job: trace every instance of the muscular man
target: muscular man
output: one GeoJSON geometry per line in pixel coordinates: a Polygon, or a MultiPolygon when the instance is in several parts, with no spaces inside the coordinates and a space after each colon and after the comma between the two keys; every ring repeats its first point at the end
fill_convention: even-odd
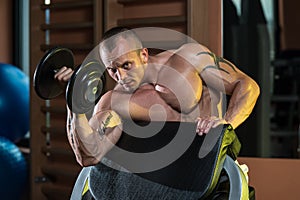
{"type": "MultiPolygon", "coordinates": [[[[118,84],[112,93],[120,93],[121,98],[124,92],[133,92],[142,85],[147,84],[152,85],[159,96],[173,109],[181,113],[190,115],[199,105],[201,117],[219,117],[219,119],[213,120],[211,118],[208,120],[199,119],[198,133],[207,133],[211,127],[224,122],[229,123],[235,128],[241,124],[250,114],[256,102],[259,92],[259,88],[255,82],[231,63],[222,58],[216,56],[205,47],[199,44],[193,43],[189,43],[182,46],[179,49],[166,51],[154,56],[149,56],[147,48],[143,48],[141,43],[135,35],[130,31],[125,31],[121,28],[116,28],[107,32],[100,46],[100,55],[110,75],[118,84]],[[221,100],[220,92],[231,96],[228,108],[225,114],[220,110],[216,108],[211,109],[210,105],[217,107],[221,100]]],[[[124,110],[131,107],[118,107],[119,103],[114,104],[114,98],[112,103],[109,101],[122,116],[128,114],[134,119],[150,120],[147,113],[141,114],[134,109],[124,110]]],[[[138,103],[152,101],[148,98],[144,98],[138,103]]],[[[117,95],[115,99],[120,99],[117,95]]],[[[148,108],[147,104],[144,107],[148,108]]]]}
{"type": "MultiPolygon", "coordinates": [[[[255,81],[241,71],[231,63],[222,58],[218,57],[203,46],[199,44],[193,43],[184,44],[178,49],[163,52],[154,56],[149,56],[148,49],[143,47],[141,42],[134,32],[120,27],[116,27],[107,32],[99,46],[99,50],[100,56],[107,69],[110,76],[118,83],[114,89],[106,93],[101,99],[95,109],[95,114],[100,113],[106,110],[114,110],[114,117],[129,118],[136,120],[161,120],[176,121],[198,121],[197,132],[201,135],[208,132],[211,128],[223,123],[231,124],[235,128],[239,126],[250,114],[256,102],[259,92],[259,88],[255,81]],[[221,106],[224,94],[231,96],[227,109],[225,113],[221,106]]],[[[93,141],[97,141],[98,135],[92,129],[84,115],[79,116],[73,115],[71,121],[75,123],[72,131],[78,129],[76,133],[83,136],[88,133],[94,136],[93,141]],[[77,122],[80,126],[76,126],[77,122]]],[[[71,73],[70,69],[63,68],[55,77],[59,80],[66,80],[71,73]]],[[[78,149],[84,144],[74,144],[74,138],[69,139],[77,155],[85,154],[83,150],[78,153],[78,149]]],[[[84,165],[95,164],[94,162],[87,164],[80,158],[79,163],[84,165]]],[[[102,153],[98,152],[100,156],[94,161],[99,163],[102,153]]],[[[93,117],[90,122],[98,122],[93,117]]],[[[120,136],[114,136],[116,140],[120,136]]],[[[100,145],[104,142],[101,139],[100,145]]]]}
{"type": "MultiPolygon", "coordinates": [[[[251,113],[259,94],[259,87],[253,80],[228,61],[215,55],[202,45],[194,43],[188,43],[175,50],[168,50],[153,56],[149,56],[148,49],[143,47],[140,40],[133,31],[119,27],[107,31],[99,47],[100,56],[109,74],[117,83],[116,87],[102,96],[95,108],[94,113],[89,121],[85,115],[75,115],[68,110],[68,137],[78,162],[83,166],[97,165],[99,162],[118,140],[122,131],[122,119],[127,118],[146,121],[156,120],[179,121],[197,121],[197,128],[196,132],[200,135],[208,133],[211,128],[223,123],[231,124],[236,129],[251,113]],[[226,111],[222,105],[225,95],[231,95],[226,111]]],[[[71,69],[63,68],[54,77],[60,81],[66,81],[72,73],[71,69]]]]}

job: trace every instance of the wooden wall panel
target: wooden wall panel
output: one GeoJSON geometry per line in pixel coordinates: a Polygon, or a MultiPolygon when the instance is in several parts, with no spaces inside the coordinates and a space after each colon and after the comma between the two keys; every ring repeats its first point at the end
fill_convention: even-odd
{"type": "Polygon", "coordinates": [[[104,18],[104,31],[105,31],[113,27],[118,25],[117,22],[118,19],[123,18],[124,15],[123,6],[122,4],[117,3],[117,0],[105,0],[104,3],[104,9],[105,13],[104,18]]]}
{"type": "Polygon", "coordinates": [[[82,6],[84,7],[79,7],[75,9],[68,10],[62,9],[58,9],[51,11],[51,20],[50,18],[51,23],[56,23],[81,22],[93,21],[93,12],[90,12],[90,10],[86,9],[88,6],[82,6]]]}
{"type": "MultiPolygon", "coordinates": [[[[30,120],[31,144],[31,200],[56,199],[62,200],[69,199],[74,183],[81,168],[77,162],[68,142],[66,131],[66,102],[63,94],[55,99],[49,101],[45,101],[39,98],[32,87],[30,101],[31,116],[30,120]]],[[[50,5],[44,5],[42,0],[32,0],[30,5],[31,41],[30,60],[31,66],[30,73],[32,81],[35,69],[40,60],[44,55],[46,51],[54,46],[63,46],[72,50],[74,54],[75,64],[76,68],[97,44],[102,33],[102,6],[103,2],[99,0],[52,0],[50,5]],[[50,23],[46,23],[45,11],[50,9],[50,23]]]]}
{"type": "Polygon", "coordinates": [[[1,46],[0,51],[0,62],[4,63],[8,63],[12,64],[13,62],[13,45],[12,41],[13,33],[12,35],[13,25],[13,16],[12,11],[13,13],[12,4],[13,4],[11,0],[4,0],[0,1],[0,27],[1,31],[0,42],[1,46]]]}
{"type": "MultiPolygon", "coordinates": [[[[40,165],[46,161],[46,157],[41,154],[41,149],[44,144],[45,146],[45,135],[41,134],[41,126],[45,124],[45,114],[41,112],[40,107],[46,103],[40,99],[32,89],[30,91],[30,132],[31,136],[30,141],[30,147],[31,157],[30,162],[31,166],[30,175],[31,173],[30,182],[30,188],[31,190],[30,195],[32,200],[39,199],[41,200],[46,199],[41,193],[41,188],[42,184],[38,183],[36,178],[43,177],[41,170],[40,165]]],[[[33,77],[34,70],[43,54],[40,48],[39,44],[43,44],[45,36],[44,32],[40,32],[40,24],[44,23],[45,18],[44,13],[40,8],[41,0],[32,0],[30,3],[30,56],[30,67],[31,65],[30,74],[30,81],[33,77]]],[[[31,81],[31,89],[33,87],[31,81]]]]}
{"type": "Polygon", "coordinates": [[[280,33],[279,31],[280,46],[279,50],[283,51],[284,50],[291,50],[295,49],[299,50],[300,48],[300,42],[299,38],[300,32],[299,25],[300,27],[299,12],[300,1],[288,0],[278,0],[279,6],[278,4],[279,10],[278,12],[279,24],[280,33]]]}
{"type": "Polygon", "coordinates": [[[126,9],[124,9],[124,18],[131,18],[152,17],[173,16],[187,15],[186,14],[186,2],[184,1],[171,1],[163,2],[159,3],[155,3],[149,4],[151,3],[141,4],[143,3],[137,4],[130,4],[126,5],[126,9]]]}
{"type": "Polygon", "coordinates": [[[296,159],[285,159],[263,158],[240,157],[238,159],[240,164],[247,164],[249,171],[249,177],[250,185],[254,187],[256,195],[256,200],[265,200],[286,199],[293,200],[300,199],[300,193],[299,189],[300,181],[300,160],[296,159]]]}
{"type": "Polygon", "coordinates": [[[218,55],[222,55],[222,1],[200,0],[188,0],[188,35],[192,37],[193,39],[206,46],[212,51],[218,55]]]}
{"type": "Polygon", "coordinates": [[[55,31],[51,31],[50,40],[51,41],[55,44],[67,44],[71,43],[76,44],[93,44],[93,38],[92,38],[89,36],[93,34],[93,31],[94,30],[86,28],[88,29],[72,30],[67,30],[55,31]]]}

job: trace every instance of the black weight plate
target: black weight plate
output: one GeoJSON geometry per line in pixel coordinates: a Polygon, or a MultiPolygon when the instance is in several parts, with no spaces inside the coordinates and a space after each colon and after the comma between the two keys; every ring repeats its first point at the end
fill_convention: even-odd
{"type": "Polygon", "coordinates": [[[60,47],[56,47],[49,50],[43,57],[38,64],[33,77],[33,85],[38,96],[45,100],[52,99],[58,96],[64,92],[64,91],[59,84],[54,78],[55,73],[64,66],[74,69],[74,57],[72,51],[66,48],[60,47]]]}
{"type": "Polygon", "coordinates": [[[104,73],[106,68],[97,61],[90,61],[85,64],[80,66],[81,67],[76,68],[67,86],[66,93],[66,98],[68,106],[74,113],[81,114],[87,113],[92,110],[101,97],[105,84],[105,78],[104,73]]]}

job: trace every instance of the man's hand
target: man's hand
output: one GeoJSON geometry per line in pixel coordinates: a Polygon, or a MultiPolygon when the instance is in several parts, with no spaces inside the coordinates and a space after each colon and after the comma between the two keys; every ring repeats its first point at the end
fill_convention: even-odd
{"type": "Polygon", "coordinates": [[[62,67],[59,71],[55,73],[54,78],[54,79],[58,81],[62,89],[65,89],[66,87],[67,82],[69,81],[73,73],[73,70],[70,68],[68,68],[64,66],[65,67],[62,67]]]}
{"type": "Polygon", "coordinates": [[[226,120],[218,118],[214,116],[210,116],[212,117],[198,117],[196,121],[197,121],[197,124],[196,133],[201,136],[201,135],[206,134],[210,131],[211,128],[214,128],[221,124],[227,124],[226,120]]]}

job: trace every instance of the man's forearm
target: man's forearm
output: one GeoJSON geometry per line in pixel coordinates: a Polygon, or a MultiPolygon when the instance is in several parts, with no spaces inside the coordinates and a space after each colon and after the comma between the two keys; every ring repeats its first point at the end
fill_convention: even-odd
{"type": "Polygon", "coordinates": [[[76,156],[77,161],[80,165],[85,166],[95,164],[99,162],[103,156],[101,151],[99,147],[101,138],[97,132],[90,126],[88,121],[85,115],[79,115],[71,114],[73,115],[70,121],[71,124],[67,127],[73,127],[68,131],[68,135],[69,141],[76,156]]]}
{"type": "Polygon", "coordinates": [[[124,119],[128,119],[145,121],[149,121],[153,120],[154,121],[180,121],[181,117],[179,112],[178,112],[165,102],[154,88],[153,86],[147,85],[140,88],[132,94],[119,92],[116,91],[112,93],[111,108],[115,111],[124,119]]]}
{"type": "Polygon", "coordinates": [[[224,117],[225,120],[235,128],[236,128],[249,117],[254,107],[260,92],[259,86],[253,80],[249,79],[243,81],[238,84],[234,90],[234,92],[230,98],[229,105],[226,113],[224,117]]]}

